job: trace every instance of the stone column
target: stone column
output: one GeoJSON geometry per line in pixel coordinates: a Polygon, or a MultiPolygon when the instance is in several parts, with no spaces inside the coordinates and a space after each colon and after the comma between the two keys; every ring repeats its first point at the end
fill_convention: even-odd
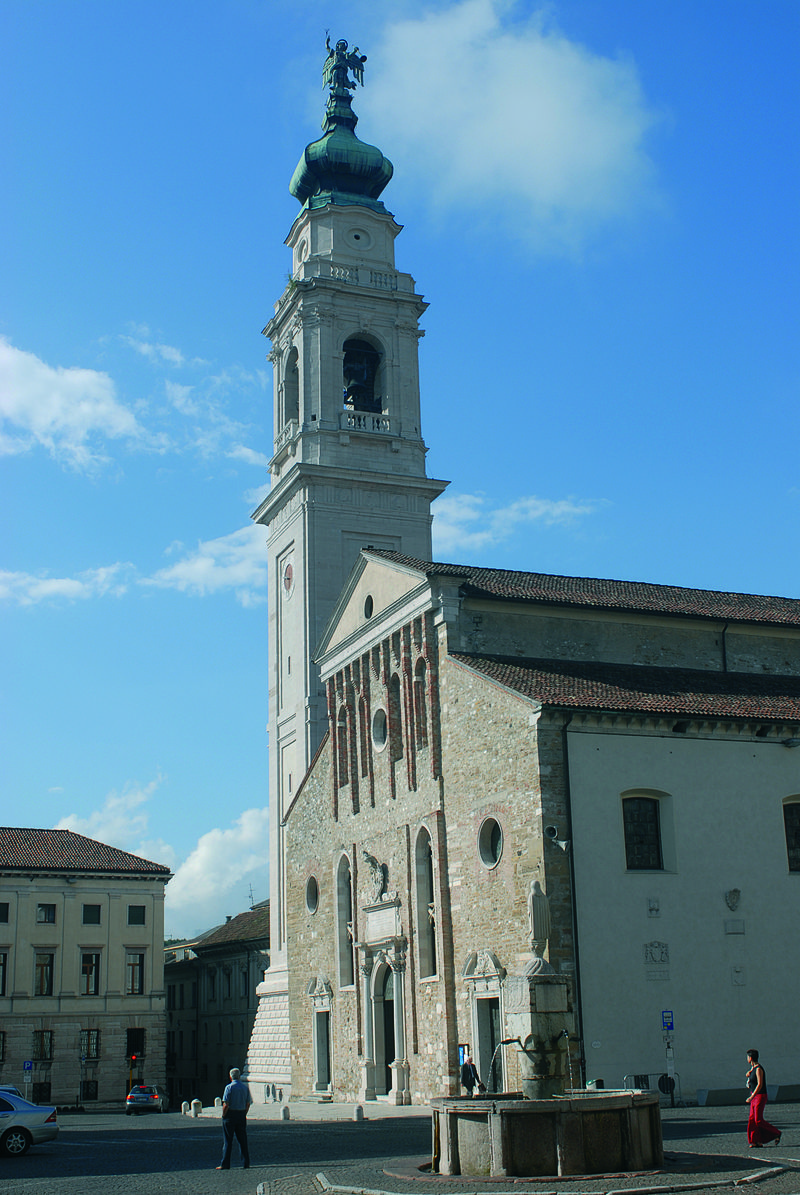
{"type": "Polygon", "coordinates": [[[393,974],[394,998],[393,1002],[395,1049],[395,1060],[389,1065],[392,1072],[392,1089],[389,1102],[396,1104],[410,1104],[411,1098],[408,1088],[409,1065],[406,1055],[404,992],[405,955],[400,954],[389,961],[393,974]]]}
{"type": "Polygon", "coordinates": [[[374,961],[372,956],[365,954],[359,966],[362,978],[364,1042],[364,1059],[362,1065],[362,1081],[359,1096],[360,1101],[376,1100],[376,1094],[374,1080],[374,1057],[373,1004],[371,996],[371,979],[374,961]]]}

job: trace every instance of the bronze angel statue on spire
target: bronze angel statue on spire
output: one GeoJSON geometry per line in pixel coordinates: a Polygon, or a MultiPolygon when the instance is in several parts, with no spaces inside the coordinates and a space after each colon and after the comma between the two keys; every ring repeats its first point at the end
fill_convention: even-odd
{"type": "Polygon", "coordinates": [[[332,89],[354,89],[357,84],[364,85],[363,73],[366,56],[360,55],[359,48],[355,46],[352,51],[348,53],[348,42],[344,39],[337,41],[335,48],[331,46],[329,35],[326,32],[326,46],[328,53],[323,69],[323,86],[328,86],[332,89]],[[348,72],[352,72],[355,82],[349,81],[348,72]]]}

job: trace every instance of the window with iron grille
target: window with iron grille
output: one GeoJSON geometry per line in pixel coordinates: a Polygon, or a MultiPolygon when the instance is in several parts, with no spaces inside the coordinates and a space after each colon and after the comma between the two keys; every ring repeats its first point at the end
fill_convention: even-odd
{"type": "Polygon", "coordinates": [[[800,872],[800,801],[788,801],[783,807],[789,872],[800,872]]]}
{"type": "Polygon", "coordinates": [[[36,1104],[50,1104],[51,1100],[51,1083],[48,1081],[40,1081],[32,1083],[32,1090],[31,1101],[36,1104]]]}
{"type": "Polygon", "coordinates": [[[128,925],[145,925],[145,905],[128,905],[128,925]]]}
{"type": "Polygon", "coordinates": [[[101,957],[100,953],[83,953],[81,963],[81,994],[95,996],[99,994],[100,984],[100,971],[101,957]]]}
{"type": "Polygon", "coordinates": [[[131,995],[144,995],[144,971],[145,955],[141,952],[132,952],[127,954],[126,965],[126,994],[131,995]]]}
{"type": "Polygon", "coordinates": [[[88,1060],[100,1059],[100,1029],[88,1029],[81,1031],[80,1040],[81,1058],[88,1060]]]}
{"type": "Polygon", "coordinates": [[[648,797],[628,797],[623,800],[623,817],[626,857],[627,870],[663,870],[659,813],[659,800],[648,797]]]}
{"type": "Polygon", "coordinates": [[[34,1030],[32,1037],[32,1059],[35,1061],[44,1061],[51,1060],[53,1056],[53,1036],[52,1031],[42,1030],[34,1030]]]}
{"type": "Polygon", "coordinates": [[[36,953],[35,960],[34,992],[35,996],[53,996],[54,953],[36,953]]]}
{"type": "Polygon", "coordinates": [[[97,1101],[98,1097],[98,1080],[82,1080],[80,1090],[81,1102],[97,1101]]]}

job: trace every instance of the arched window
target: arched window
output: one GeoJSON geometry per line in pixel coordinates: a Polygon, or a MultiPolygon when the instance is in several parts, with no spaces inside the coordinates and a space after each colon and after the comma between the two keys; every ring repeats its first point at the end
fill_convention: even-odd
{"type": "Polygon", "coordinates": [[[349,782],[349,769],[348,762],[349,758],[348,741],[347,710],[344,705],[340,710],[337,721],[338,780],[341,787],[349,782]]]}
{"type": "Polygon", "coordinates": [[[353,951],[353,912],[352,881],[350,863],[347,855],[342,855],[337,870],[337,945],[339,980],[339,987],[353,986],[355,981],[355,973],[353,951]]]}
{"type": "Polygon", "coordinates": [[[628,870],[663,870],[663,862],[659,800],[655,797],[642,795],[623,797],[623,821],[625,841],[626,865],[628,870]]]}
{"type": "Polygon", "coordinates": [[[284,373],[284,408],[283,415],[285,424],[292,420],[299,421],[299,379],[298,356],[297,348],[292,348],[287,357],[284,373]]]}
{"type": "Polygon", "coordinates": [[[352,338],[344,343],[343,376],[343,396],[345,408],[356,411],[380,414],[383,408],[382,398],[378,390],[379,371],[381,355],[372,345],[363,340],[352,338]]]}
{"type": "Polygon", "coordinates": [[[415,853],[417,936],[419,955],[419,973],[421,978],[437,976],[438,971],[436,941],[436,919],[437,913],[435,895],[432,841],[428,830],[423,827],[417,837],[415,853]]]}
{"type": "Polygon", "coordinates": [[[400,760],[403,755],[402,704],[402,689],[399,675],[395,673],[391,678],[389,685],[389,732],[391,756],[391,760],[400,760]]]}
{"type": "Polygon", "coordinates": [[[784,801],[783,809],[789,872],[800,872],[800,796],[793,796],[784,801]]]}
{"type": "Polygon", "coordinates": [[[428,743],[428,727],[426,698],[427,674],[427,668],[424,658],[420,658],[416,665],[414,676],[414,701],[415,739],[418,747],[426,747],[428,743]]]}

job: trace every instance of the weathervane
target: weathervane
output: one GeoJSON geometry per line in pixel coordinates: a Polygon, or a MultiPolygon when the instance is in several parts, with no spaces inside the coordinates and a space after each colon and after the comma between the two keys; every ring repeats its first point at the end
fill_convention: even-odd
{"type": "Polygon", "coordinates": [[[348,42],[342,39],[336,42],[335,48],[331,46],[329,31],[326,31],[326,46],[328,53],[323,69],[323,86],[329,86],[332,92],[339,90],[354,90],[357,84],[364,85],[363,73],[366,56],[360,55],[359,48],[355,46],[352,52],[348,52],[348,42]],[[355,82],[350,81],[348,75],[349,70],[354,75],[355,82]]]}

